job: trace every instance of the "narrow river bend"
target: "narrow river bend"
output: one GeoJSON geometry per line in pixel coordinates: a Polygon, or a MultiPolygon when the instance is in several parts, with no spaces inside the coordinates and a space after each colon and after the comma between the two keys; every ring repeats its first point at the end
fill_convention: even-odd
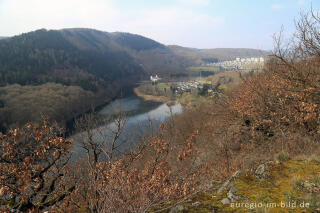
{"type": "MultiPolygon", "coordinates": [[[[117,144],[122,144],[119,148],[120,154],[130,150],[143,136],[157,130],[160,124],[164,122],[168,118],[173,115],[182,113],[182,107],[180,103],[175,103],[169,106],[169,104],[142,100],[143,99],[134,95],[127,97],[114,100],[99,111],[97,115],[104,116],[110,116],[118,114],[120,111],[124,112],[128,115],[126,118],[126,124],[117,144]]],[[[110,141],[113,137],[116,126],[114,122],[107,123],[108,124],[93,130],[93,139],[96,141],[110,141]]],[[[84,150],[80,146],[81,141],[88,137],[86,132],[81,132],[69,137],[75,140],[73,152],[73,157],[76,158],[84,154],[84,150]]]]}

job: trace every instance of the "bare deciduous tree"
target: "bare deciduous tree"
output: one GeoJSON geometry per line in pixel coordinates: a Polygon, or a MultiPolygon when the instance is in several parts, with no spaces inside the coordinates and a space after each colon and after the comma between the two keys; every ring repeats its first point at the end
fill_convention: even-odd
{"type": "Polygon", "coordinates": [[[44,209],[53,206],[70,194],[74,189],[74,185],[65,185],[63,179],[67,171],[67,164],[70,158],[69,150],[72,145],[72,142],[56,135],[60,132],[57,128],[48,125],[46,121],[40,125],[36,124],[28,124],[23,128],[10,131],[5,135],[0,135],[0,173],[1,171],[0,181],[1,203],[3,210],[12,211],[34,211],[44,209]]]}

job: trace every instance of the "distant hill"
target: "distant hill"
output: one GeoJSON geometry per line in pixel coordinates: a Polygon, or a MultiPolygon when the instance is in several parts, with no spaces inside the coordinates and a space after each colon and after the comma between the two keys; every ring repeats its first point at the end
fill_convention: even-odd
{"type": "Polygon", "coordinates": [[[43,29],[0,40],[0,131],[15,126],[19,126],[25,122],[32,121],[44,114],[55,120],[63,122],[85,112],[93,107],[106,103],[119,94],[125,88],[130,87],[142,79],[148,79],[150,74],[157,74],[163,77],[184,74],[188,66],[195,65],[214,58],[221,60],[238,56],[257,56],[260,50],[240,49],[222,49],[202,50],[172,46],[167,46],[143,36],[127,33],[116,32],[112,33],[104,32],[92,29],[74,28],[58,30],[47,30],[43,29]],[[57,101],[53,105],[52,100],[57,101]]]}
{"type": "Polygon", "coordinates": [[[175,54],[171,49],[164,45],[155,41],[146,38],[142,36],[128,33],[122,33],[116,32],[111,34],[112,39],[118,44],[122,46],[143,68],[148,74],[158,74],[168,76],[173,74],[182,73],[185,71],[185,68],[193,64],[192,60],[180,55],[175,54]]]}
{"type": "Polygon", "coordinates": [[[138,79],[147,77],[148,75],[156,73],[163,76],[175,74],[184,72],[187,66],[218,60],[225,60],[237,57],[246,57],[267,55],[265,51],[250,49],[196,49],[177,46],[166,46],[160,43],[142,36],[133,34],[120,32],[110,33],[91,29],[73,28],[74,29],[52,30],[47,30],[43,29],[0,40],[0,85],[4,85],[16,83],[23,85],[33,84],[38,85],[49,82],[60,83],[66,85],[77,85],[86,90],[96,91],[102,88],[108,87],[112,83],[130,79],[133,83],[138,79]]]}
{"type": "Polygon", "coordinates": [[[126,33],[111,33],[90,29],[76,29],[48,30],[43,29],[0,40],[0,130],[24,123],[41,117],[41,114],[49,115],[52,119],[60,121],[71,119],[95,106],[102,104],[117,96],[124,88],[129,87],[143,79],[147,79],[149,75],[157,73],[161,76],[169,75],[179,72],[183,72],[190,63],[184,57],[175,55],[171,49],[157,42],[142,36],[126,33]],[[55,104],[49,104],[51,100],[60,101],[55,104]],[[75,104],[78,100],[82,100],[82,104],[75,104]]]}
{"type": "Polygon", "coordinates": [[[39,84],[52,81],[66,84],[79,85],[85,89],[95,90],[100,86],[105,86],[109,83],[119,79],[142,76],[148,73],[154,73],[165,74],[177,72],[183,70],[188,65],[188,61],[181,56],[177,56],[167,47],[153,40],[137,35],[126,33],[110,33],[89,29],[65,29],[61,30],[39,30],[6,39],[0,41],[0,85],[18,83],[23,85],[30,84],[39,84]]]}
{"type": "Polygon", "coordinates": [[[194,63],[199,64],[212,61],[217,61],[232,60],[236,58],[237,57],[250,57],[265,56],[269,54],[271,54],[267,51],[257,49],[239,48],[224,48],[204,49],[200,49],[183,47],[175,45],[169,45],[168,47],[177,55],[185,57],[192,61],[194,63]]]}
{"type": "Polygon", "coordinates": [[[8,37],[0,36],[0,40],[6,38],[8,37]]]}

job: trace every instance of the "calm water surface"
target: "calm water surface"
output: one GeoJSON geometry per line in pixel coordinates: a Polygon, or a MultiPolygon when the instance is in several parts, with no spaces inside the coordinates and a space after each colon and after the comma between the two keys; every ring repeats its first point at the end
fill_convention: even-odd
{"type": "MultiPolygon", "coordinates": [[[[123,153],[129,150],[146,135],[156,131],[160,124],[172,115],[182,113],[182,107],[179,103],[175,103],[169,106],[168,104],[149,101],[145,101],[137,96],[131,96],[129,97],[117,99],[101,109],[98,113],[101,117],[117,115],[121,111],[127,114],[123,131],[117,143],[119,146],[119,154],[123,153]]],[[[110,144],[110,142],[114,135],[114,131],[116,128],[116,122],[110,122],[108,124],[92,130],[94,140],[100,143],[110,144]]],[[[75,140],[74,153],[75,157],[81,156],[84,152],[80,145],[83,139],[87,138],[87,133],[81,132],[70,137],[75,140]]]]}

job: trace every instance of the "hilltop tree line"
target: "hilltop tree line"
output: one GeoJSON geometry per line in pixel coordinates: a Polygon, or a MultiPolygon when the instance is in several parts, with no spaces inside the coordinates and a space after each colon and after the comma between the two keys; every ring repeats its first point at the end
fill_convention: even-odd
{"type": "MultiPolygon", "coordinates": [[[[80,114],[107,102],[121,93],[119,88],[123,90],[134,85],[137,81],[147,77],[147,73],[170,74],[183,71],[186,64],[182,58],[175,55],[165,46],[153,40],[137,35],[126,33],[110,33],[89,29],[79,29],[49,30],[43,29],[0,40],[0,85],[2,92],[0,96],[0,124],[2,131],[26,122],[26,117],[31,118],[41,117],[46,101],[41,104],[31,104],[21,108],[18,100],[14,102],[7,98],[6,93],[11,93],[10,85],[21,84],[21,94],[24,90],[35,92],[31,99],[36,103],[40,103],[41,97],[37,97],[36,89],[46,87],[52,83],[69,87],[71,92],[78,87],[84,94],[93,93],[94,98],[88,98],[87,109],[72,102],[64,102],[59,104],[71,104],[64,108],[73,107],[72,111],[77,112],[72,114],[80,114]],[[32,115],[23,115],[19,121],[17,116],[11,115],[13,110],[7,116],[7,109],[18,109],[17,114],[32,110],[32,115]]],[[[49,113],[55,116],[49,119],[61,122],[65,122],[58,119],[65,117],[55,113],[49,113]]],[[[50,105],[52,111],[60,111],[58,104],[50,105]]],[[[71,100],[78,97],[77,93],[70,92],[75,96],[71,100]]],[[[48,96],[53,97],[51,92],[48,96]]]]}
{"type": "MultiPolygon", "coordinates": [[[[29,121],[38,121],[44,113],[52,120],[56,120],[62,123],[101,104],[115,97],[122,87],[126,87],[131,85],[144,75],[144,71],[141,66],[137,64],[129,54],[122,50],[109,47],[100,48],[95,44],[90,31],[70,33],[69,37],[66,36],[64,31],[46,30],[40,30],[8,38],[0,41],[0,125],[1,131],[6,131],[13,127],[19,127],[29,121]],[[83,45],[89,46],[84,48],[83,45]]],[[[106,37],[108,36],[101,32],[106,37]]]]}
{"type": "Polygon", "coordinates": [[[123,51],[111,51],[105,48],[103,51],[91,50],[81,50],[73,45],[58,31],[52,31],[41,30],[29,33],[3,40],[0,43],[0,85],[4,85],[17,83],[21,85],[37,85],[49,82],[61,83],[67,85],[77,85],[86,90],[96,91],[98,86],[102,86],[115,80],[141,72],[141,67],[137,65],[129,55],[123,51]],[[70,72],[75,74],[71,77],[65,74],[55,76],[54,70],[65,70],[66,73],[70,72]],[[82,76],[77,76],[77,70],[81,70],[89,75],[93,75],[95,78],[89,78],[82,76]]]}

